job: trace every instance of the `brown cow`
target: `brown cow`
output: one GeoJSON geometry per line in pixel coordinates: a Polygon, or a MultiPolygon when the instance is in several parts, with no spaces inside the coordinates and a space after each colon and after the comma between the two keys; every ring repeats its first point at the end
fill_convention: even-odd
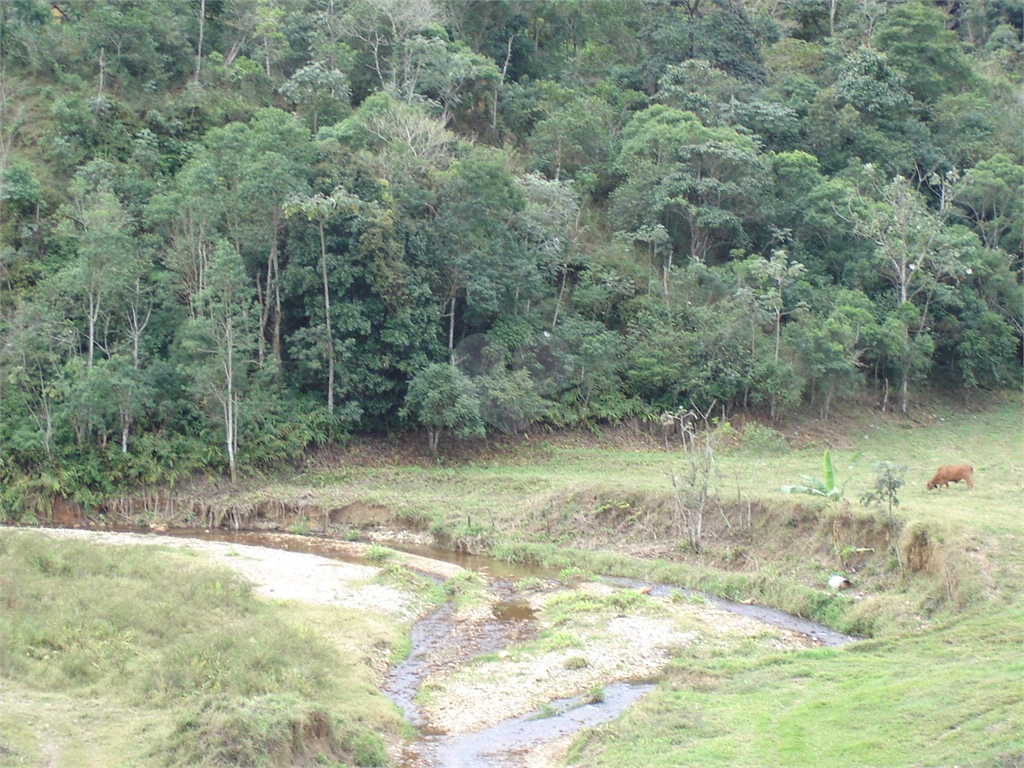
{"type": "Polygon", "coordinates": [[[947,488],[949,483],[956,483],[960,481],[965,481],[969,489],[973,489],[973,467],[969,465],[951,465],[938,468],[935,475],[927,484],[927,490],[931,490],[940,485],[947,488]]]}

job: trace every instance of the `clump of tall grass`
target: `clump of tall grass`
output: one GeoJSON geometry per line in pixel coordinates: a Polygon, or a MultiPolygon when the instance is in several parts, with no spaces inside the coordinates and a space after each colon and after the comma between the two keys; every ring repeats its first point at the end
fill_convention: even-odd
{"type": "Polygon", "coordinates": [[[315,697],[327,688],[333,651],[327,644],[275,619],[270,609],[255,599],[249,586],[229,571],[202,566],[185,556],[148,547],[98,546],[35,535],[8,534],[0,538],[3,564],[0,580],[5,605],[0,618],[0,675],[46,690],[115,690],[132,702],[165,704],[200,691],[244,696],[265,694],[283,687],[315,697]]]}
{"type": "Polygon", "coordinates": [[[325,709],[290,694],[273,694],[245,700],[215,699],[207,700],[179,719],[172,734],[160,750],[168,765],[185,767],[198,766],[240,766],[344,763],[359,766],[385,766],[387,758],[383,742],[374,734],[348,725],[325,709]]]}
{"type": "Polygon", "coordinates": [[[485,593],[486,587],[478,574],[472,571],[467,570],[457,574],[446,581],[443,587],[445,595],[458,607],[466,607],[478,604],[486,599],[485,593]]]}

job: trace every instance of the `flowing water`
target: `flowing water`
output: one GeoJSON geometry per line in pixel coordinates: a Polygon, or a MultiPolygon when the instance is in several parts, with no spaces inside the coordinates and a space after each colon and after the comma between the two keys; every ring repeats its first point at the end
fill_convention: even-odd
{"type": "Polygon", "coordinates": [[[446,768],[502,768],[516,762],[516,757],[541,745],[611,721],[654,687],[654,683],[614,683],[604,687],[601,701],[590,701],[584,695],[551,702],[543,712],[529,713],[500,723],[476,733],[450,737],[426,737],[412,750],[420,760],[405,765],[442,766],[446,768]]]}

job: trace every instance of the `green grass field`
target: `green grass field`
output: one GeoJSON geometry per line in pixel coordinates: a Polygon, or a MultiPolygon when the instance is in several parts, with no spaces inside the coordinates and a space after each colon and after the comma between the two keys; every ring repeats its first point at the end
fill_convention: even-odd
{"type": "Polygon", "coordinates": [[[618,722],[581,739],[573,750],[573,766],[844,766],[1024,766],[1024,433],[1019,396],[973,412],[937,407],[914,422],[870,413],[829,425],[807,423],[802,447],[789,449],[770,436],[746,443],[741,436],[720,450],[712,487],[726,512],[709,521],[709,547],[699,558],[649,536],[668,513],[669,467],[683,464],[682,454],[650,447],[604,448],[582,441],[522,442],[513,462],[483,461],[439,467],[346,467],[334,476],[348,493],[430,521],[455,537],[496,545],[496,551],[523,553],[561,567],[575,563],[589,570],[672,576],[737,597],[761,584],[760,599],[792,608],[802,605],[792,589],[824,591],[824,581],[834,568],[849,573],[866,594],[858,604],[846,597],[845,627],[868,626],[877,638],[847,648],[732,660],[679,660],[666,682],[618,722]],[[827,521],[846,518],[879,541],[886,528],[883,515],[858,503],[882,460],[906,466],[896,514],[906,537],[923,530],[932,560],[901,575],[891,554],[873,552],[852,573],[827,545],[827,521]],[[820,476],[823,448],[830,448],[846,504],[835,505],[781,493],[778,488],[805,475],[820,476]],[[975,468],[975,486],[926,491],[925,484],[939,465],[970,462],[975,468]],[[742,534],[744,501],[760,501],[763,539],[742,534]],[[596,557],[584,551],[591,544],[621,551],[623,558],[596,557]],[[763,518],[801,518],[803,524],[768,525],[763,518]],[[729,553],[742,548],[747,558],[734,567],[729,553]],[[642,559],[645,551],[663,559],[654,567],[642,559]]]}

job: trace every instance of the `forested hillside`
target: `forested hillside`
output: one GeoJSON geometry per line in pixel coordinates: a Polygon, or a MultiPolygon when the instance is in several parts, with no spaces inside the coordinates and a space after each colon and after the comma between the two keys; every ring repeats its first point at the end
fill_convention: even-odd
{"type": "Polygon", "coordinates": [[[168,483],[195,471],[244,475],[354,433],[427,428],[433,446],[446,427],[464,436],[529,424],[589,425],[686,409],[756,409],[774,416],[805,406],[827,415],[849,395],[870,386],[884,408],[913,410],[915,393],[929,382],[968,397],[1021,380],[1024,187],[1022,6],[1018,0],[962,0],[945,4],[864,0],[661,0],[460,2],[456,0],[7,0],[0,4],[0,398],[0,483],[7,517],[32,494],[61,493],[86,501],[137,484],[168,483]]]}

